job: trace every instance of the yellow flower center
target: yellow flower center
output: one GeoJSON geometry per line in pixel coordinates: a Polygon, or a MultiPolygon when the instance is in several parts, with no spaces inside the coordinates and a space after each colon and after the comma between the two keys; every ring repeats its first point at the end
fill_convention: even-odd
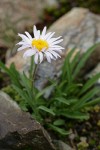
{"type": "Polygon", "coordinates": [[[47,41],[40,39],[36,40],[35,38],[32,42],[32,46],[34,47],[34,46],[40,51],[44,48],[46,48],[46,50],[49,46],[47,42],[47,41]]]}

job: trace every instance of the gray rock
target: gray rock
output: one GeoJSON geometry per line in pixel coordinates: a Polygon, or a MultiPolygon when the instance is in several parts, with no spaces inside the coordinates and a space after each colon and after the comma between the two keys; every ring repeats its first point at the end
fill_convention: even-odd
{"type": "Polygon", "coordinates": [[[0,37],[0,45],[7,46],[8,46],[7,41],[6,43],[4,39],[3,41],[3,37],[5,37],[5,35],[13,39],[16,39],[16,35],[14,35],[14,31],[17,35],[17,31],[18,32],[24,31],[27,28],[29,28],[33,26],[33,22],[35,24],[39,22],[40,20],[40,15],[42,15],[43,11],[44,8],[47,7],[52,6],[57,7],[58,3],[57,4],[57,0],[25,0],[2,0],[4,1],[0,1],[0,30],[1,28],[0,37]]]}
{"type": "MultiPolygon", "coordinates": [[[[41,89],[46,86],[47,82],[47,77],[54,78],[60,77],[59,76],[61,72],[61,67],[62,65],[68,49],[75,47],[80,50],[81,53],[83,53],[91,46],[99,41],[100,37],[100,17],[97,15],[95,15],[88,10],[89,9],[81,8],[73,8],[70,12],[66,14],[59,19],[50,27],[48,31],[55,31],[57,36],[62,35],[62,36],[64,39],[63,43],[62,41],[62,46],[65,47],[65,50],[63,51],[62,58],[57,60],[58,61],[52,61],[52,63],[50,65],[48,62],[44,61],[39,67],[37,74],[36,82],[36,86],[40,89],[41,89]]],[[[23,70],[28,70],[29,66],[29,61],[25,60],[22,59],[23,52],[19,52],[7,62],[8,67],[12,62],[14,62],[18,70],[22,71],[23,70]]],[[[88,60],[86,67],[85,73],[93,68],[93,67],[97,65],[97,64],[100,60],[100,46],[97,48],[96,48],[90,60],[88,60]]]]}
{"type": "Polygon", "coordinates": [[[50,150],[54,150],[54,148],[50,138],[46,131],[43,128],[39,123],[32,119],[31,115],[29,113],[23,112],[20,109],[17,104],[13,101],[11,99],[8,95],[3,92],[0,91],[0,150],[20,150],[29,148],[29,147],[36,150],[43,150],[47,149],[50,150]]]}
{"type": "Polygon", "coordinates": [[[58,141],[58,144],[59,150],[75,150],[72,148],[67,144],[62,141],[58,141]]]}

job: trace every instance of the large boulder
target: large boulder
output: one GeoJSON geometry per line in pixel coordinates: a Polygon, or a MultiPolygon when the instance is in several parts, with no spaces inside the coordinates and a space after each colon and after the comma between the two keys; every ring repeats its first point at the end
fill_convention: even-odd
{"type": "Polygon", "coordinates": [[[40,124],[33,119],[29,113],[23,112],[21,110],[15,102],[11,100],[11,99],[8,95],[3,92],[0,91],[0,150],[25,150],[29,148],[33,150],[54,150],[54,148],[51,140],[48,134],[47,133],[40,124]]]}
{"type": "Polygon", "coordinates": [[[50,27],[49,31],[55,31],[57,35],[62,35],[63,38],[64,36],[64,40],[62,44],[65,48],[72,48],[74,46],[78,46],[76,47],[84,51],[95,43],[98,42],[100,42],[100,16],[92,13],[87,9],[83,8],[73,8],[71,11],[63,16],[58,20],[50,27]]]}
{"type": "MultiPolygon", "coordinates": [[[[96,15],[92,13],[87,9],[83,8],[73,8],[70,12],[66,14],[59,19],[50,27],[48,31],[55,31],[57,36],[62,35],[62,36],[64,40],[62,43],[62,46],[65,47],[65,50],[63,51],[62,58],[57,60],[58,61],[52,61],[52,65],[47,62],[43,62],[40,66],[38,70],[38,75],[36,81],[36,86],[41,89],[42,88],[47,84],[47,80],[46,79],[47,77],[54,78],[59,76],[61,72],[61,67],[63,63],[64,59],[66,55],[67,50],[72,48],[75,47],[83,53],[90,47],[94,44],[100,42],[100,16],[96,15]]],[[[8,67],[12,62],[14,62],[18,70],[22,71],[23,70],[27,71],[29,67],[29,61],[22,59],[23,53],[24,52],[19,52],[7,62],[8,67]]],[[[95,50],[89,61],[88,61],[86,70],[90,70],[90,68],[92,68],[97,65],[97,64],[100,60],[100,46],[98,46],[95,50]]]]}

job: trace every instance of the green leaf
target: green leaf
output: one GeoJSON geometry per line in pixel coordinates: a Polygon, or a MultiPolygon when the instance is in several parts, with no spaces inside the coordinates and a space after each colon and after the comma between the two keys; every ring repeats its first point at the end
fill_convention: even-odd
{"type": "Polygon", "coordinates": [[[76,66],[79,61],[80,56],[80,52],[77,52],[73,59],[72,58],[71,65],[71,72],[74,72],[76,66]]]}
{"type": "Polygon", "coordinates": [[[73,99],[75,98],[71,99],[68,100],[70,104],[73,104],[78,102],[80,100],[78,99],[73,99]]]}
{"type": "Polygon", "coordinates": [[[58,101],[63,103],[67,105],[70,105],[75,103],[79,101],[78,99],[73,99],[75,98],[70,99],[60,98],[61,97],[55,99],[58,100],[58,101]]]}
{"type": "Polygon", "coordinates": [[[94,45],[90,48],[83,54],[81,59],[74,71],[72,76],[74,77],[72,78],[75,78],[81,69],[83,67],[85,63],[92,53],[97,46],[99,44],[96,44],[94,45]]]}
{"type": "Polygon", "coordinates": [[[65,121],[62,119],[58,119],[54,121],[53,124],[53,125],[58,126],[65,125],[65,121]]]}
{"type": "Polygon", "coordinates": [[[72,95],[72,92],[74,96],[74,93],[78,92],[79,94],[79,88],[82,87],[82,84],[77,84],[73,83],[71,84],[66,87],[66,93],[67,91],[68,95],[72,95]]]}
{"type": "Polygon", "coordinates": [[[27,105],[25,101],[21,101],[19,104],[19,105],[23,111],[28,111],[27,105]]]}
{"type": "Polygon", "coordinates": [[[16,69],[14,64],[13,62],[10,66],[9,70],[10,70],[14,77],[18,76],[17,77],[18,80],[20,74],[19,73],[16,69]]]}
{"type": "Polygon", "coordinates": [[[52,109],[50,109],[44,106],[39,106],[38,109],[39,109],[51,114],[51,115],[55,116],[55,114],[52,109]]]}
{"type": "Polygon", "coordinates": [[[33,100],[33,92],[31,90],[31,85],[30,81],[24,73],[22,74],[20,74],[20,78],[23,86],[23,89],[25,89],[30,99],[33,100]]]}
{"type": "Polygon", "coordinates": [[[62,68],[62,79],[66,77],[67,74],[69,82],[71,81],[71,75],[70,77],[71,72],[70,67],[70,59],[73,54],[75,50],[75,48],[71,49],[73,50],[70,50],[65,59],[64,64],[62,68]],[[67,66],[67,70],[66,68],[67,66]]]}
{"type": "Polygon", "coordinates": [[[69,101],[62,97],[59,97],[54,100],[56,100],[67,105],[70,105],[69,101]]]}
{"type": "Polygon", "coordinates": [[[63,89],[64,85],[68,84],[67,83],[66,79],[60,82],[62,83],[58,84],[60,85],[56,87],[59,88],[61,90],[62,87],[63,89]]]}
{"type": "Polygon", "coordinates": [[[83,113],[76,111],[70,111],[72,112],[68,111],[63,111],[59,113],[61,114],[59,115],[62,115],[68,118],[77,119],[82,119],[80,120],[85,119],[89,119],[89,114],[85,113],[83,113]]]}
{"type": "Polygon", "coordinates": [[[13,87],[24,100],[29,104],[33,111],[34,111],[34,106],[33,108],[34,104],[34,100],[33,102],[27,94],[26,91],[25,91],[22,89],[21,89],[15,85],[12,85],[13,87]]]}
{"type": "Polygon", "coordinates": [[[85,94],[80,100],[81,103],[85,103],[87,101],[92,99],[96,94],[100,93],[100,89],[96,87],[92,89],[85,94]]]}
{"type": "Polygon", "coordinates": [[[11,73],[7,67],[6,68],[5,64],[3,64],[0,60],[0,68],[4,70],[4,72],[5,72],[9,75],[11,75],[11,73]]]}
{"type": "Polygon", "coordinates": [[[100,89],[98,88],[94,88],[88,92],[75,104],[72,108],[72,109],[76,110],[82,108],[83,107],[86,102],[87,104],[87,101],[91,100],[96,94],[100,92],[100,89]]]}
{"type": "Polygon", "coordinates": [[[50,89],[51,89],[57,85],[55,83],[51,85],[38,92],[38,93],[35,98],[38,99],[44,94],[45,94],[46,91],[50,89]]]}
{"type": "Polygon", "coordinates": [[[18,76],[19,78],[18,74],[19,75],[18,71],[15,70],[14,64],[11,64],[10,68],[8,68],[4,65],[6,64],[3,64],[0,60],[0,68],[3,70],[5,70],[3,71],[9,75],[11,80],[13,84],[18,85],[16,86],[21,87],[19,80],[18,76]]]}
{"type": "Polygon", "coordinates": [[[70,60],[67,59],[66,62],[66,72],[68,83],[69,85],[72,81],[71,68],[70,64],[70,60]]]}
{"type": "Polygon", "coordinates": [[[51,124],[48,125],[48,126],[55,131],[64,136],[69,135],[71,132],[65,130],[61,128],[55,126],[51,124]]]}
{"type": "Polygon", "coordinates": [[[12,83],[13,83],[19,87],[20,88],[21,88],[20,79],[20,74],[16,69],[14,64],[13,62],[10,66],[9,71],[11,72],[11,76],[10,76],[12,83]]]}
{"type": "Polygon", "coordinates": [[[27,100],[27,97],[25,95],[26,92],[22,89],[21,89],[15,85],[12,85],[13,87],[24,100],[27,100]]]}
{"type": "Polygon", "coordinates": [[[83,86],[82,90],[81,90],[79,95],[83,94],[86,90],[87,91],[90,87],[94,85],[96,81],[100,78],[100,73],[97,74],[87,81],[85,85],[83,86]]]}
{"type": "Polygon", "coordinates": [[[100,97],[95,99],[94,99],[84,104],[84,107],[87,106],[85,107],[95,105],[97,104],[100,104],[100,97]]]}

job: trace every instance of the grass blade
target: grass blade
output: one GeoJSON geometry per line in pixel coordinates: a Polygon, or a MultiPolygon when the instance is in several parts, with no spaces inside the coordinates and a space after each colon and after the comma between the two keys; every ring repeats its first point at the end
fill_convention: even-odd
{"type": "Polygon", "coordinates": [[[87,81],[85,85],[83,86],[82,90],[81,90],[79,95],[83,94],[85,92],[92,86],[94,85],[92,84],[96,84],[95,83],[100,77],[100,73],[97,74],[87,81]]]}
{"type": "Polygon", "coordinates": [[[53,112],[54,111],[44,106],[39,106],[38,109],[42,110],[54,116],[55,116],[55,113],[53,112]]]}
{"type": "Polygon", "coordinates": [[[73,79],[77,76],[79,72],[84,65],[85,63],[92,53],[97,46],[97,44],[94,45],[90,48],[87,50],[88,51],[84,53],[80,61],[75,69],[73,73],[73,79]]]}
{"type": "Polygon", "coordinates": [[[64,136],[69,135],[71,132],[65,130],[61,128],[55,126],[51,124],[48,125],[48,126],[55,131],[59,133],[64,136]]]}
{"type": "Polygon", "coordinates": [[[89,119],[89,115],[87,113],[83,113],[76,111],[77,112],[73,111],[75,112],[70,111],[72,112],[67,111],[63,112],[65,111],[61,112],[61,115],[67,117],[67,118],[78,119],[89,119]]]}

